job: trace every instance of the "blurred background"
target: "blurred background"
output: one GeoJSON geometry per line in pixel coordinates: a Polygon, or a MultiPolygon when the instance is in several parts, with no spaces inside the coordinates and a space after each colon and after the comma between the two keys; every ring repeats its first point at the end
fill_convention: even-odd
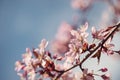
{"type": "MultiPolygon", "coordinates": [[[[103,27],[107,25],[104,24],[108,23],[106,24],[110,25],[114,23],[109,23],[109,17],[110,19],[112,14],[113,15],[109,9],[109,4],[104,3],[99,1],[94,4],[90,10],[88,10],[88,12],[85,10],[77,10],[72,8],[77,8],[73,6],[70,5],[72,5],[70,0],[23,0],[0,0],[0,80],[19,80],[19,76],[17,76],[17,74],[14,69],[15,68],[14,63],[15,65],[15,61],[23,59],[21,55],[26,52],[25,51],[26,47],[33,48],[38,46],[42,38],[43,39],[44,38],[50,41],[54,38],[57,31],[62,22],[66,22],[71,24],[76,25],[75,19],[76,21],[76,16],[80,18],[78,20],[84,20],[79,23],[80,24],[82,24],[87,21],[89,22],[90,29],[93,26],[99,27],[103,27]],[[106,23],[105,21],[103,20],[106,20],[107,19],[106,23]],[[106,13],[108,12],[109,14],[106,13]],[[78,16],[81,15],[83,16],[78,16]]],[[[117,57],[119,59],[114,59],[114,60],[110,57],[103,56],[103,60],[101,60],[101,66],[105,67],[103,66],[109,67],[110,72],[113,80],[120,80],[120,62],[119,64],[120,59],[117,57]]],[[[114,43],[116,43],[117,48],[115,49],[120,49],[120,44],[118,43],[120,39],[120,35],[119,34],[115,36],[114,43]]],[[[89,66],[94,64],[90,63],[89,66]]]]}

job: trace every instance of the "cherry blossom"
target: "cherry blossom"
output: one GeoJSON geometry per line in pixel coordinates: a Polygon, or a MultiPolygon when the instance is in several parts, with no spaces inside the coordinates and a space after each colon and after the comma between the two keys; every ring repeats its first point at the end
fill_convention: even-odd
{"type": "Polygon", "coordinates": [[[18,73],[23,67],[24,69],[24,63],[23,65],[20,61],[16,61],[15,65],[16,66],[15,69],[18,73]]]}
{"type": "Polygon", "coordinates": [[[23,57],[23,62],[27,65],[28,65],[32,62],[30,62],[32,58],[32,53],[29,48],[26,48],[26,53],[22,55],[23,57]]]}
{"type": "MultiPolygon", "coordinates": [[[[114,1],[112,0],[100,0],[106,2],[107,2],[112,9],[114,14],[113,18],[113,22],[111,21],[112,24],[115,23],[114,25],[108,26],[107,26],[101,29],[97,30],[96,27],[92,27],[91,30],[91,34],[90,32],[88,33],[87,31],[89,27],[87,22],[83,25],[78,28],[79,23],[75,24],[75,25],[65,22],[62,23],[59,28],[55,37],[51,43],[50,49],[48,49],[47,47],[48,45],[48,41],[44,39],[43,38],[37,48],[33,48],[31,51],[30,48],[26,48],[26,52],[23,54],[22,55],[22,60],[20,61],[16,61],[15,66],[15,72],[16,70],[18,76],[20,76],[21,80],[95,80],[97,76],[103,80],[111,80],[111,76],[108,72],[108,68],[106,67],[101,68],[96,71],[95,70],[91,70],[87,67],[89,67],[89,65],[85,67],[83,63],[84,63],[88,60],[91,60],[91,58],[96,58],[98,59],[98,63],[100,63],[101,55],[105,55],[102,53],[106,53],[108,55],[113,55],[117,52],[120,56],[120,50],[114,50],[116,46],[115,45],[112,41],[115,36],[114,35],[118,32],[120,31],[120,23],[116,24],[117,20],[118,22],[118,18],[120,15],[120,10],[119,5],[120,1],[118,0],[115,1],[119,3],[112,2],[114,1]],[[88,37],[88,36],[92,36],[93,40],[91,43],[88,37]],[[99,41],[97,42],[93,41],[95,40],[99,41]],[[78,70],[77,71],[77,72],[74,71],[78,70]]],[[[81,10],[84,13],[91,9],[95,1],[100,1],[98,0],[72,0],[71,6],[75,9],[81,10]]],[[[106,13],[102,16],[106,19],[109,19],[108,16],[107,12],[104,12],[106,13]],[[107,14],[107,18],[106,16],[107,14]]]]}
{"type": "Polygon", "coordinates": [[[73,30],[72,24],[71,26],[70,24],[66,22],[62,22],[59,29],[58,30],[54,40],[53,40],[51,44],[52,44],[51,47],[52,52],[56,53],[57,54],[62,54],[66,52],[67,52],[68,48],[67,46],[72,36],[71,37],[70,31],[73,30]]]}
{"type": "Polygon", "coordinates": [[[88,35],[88,33],[86,31],[88,27],[88,23],[87,23],[80,28],[81,29],[76,30],[72,30],[71,33],[73,37],[71,40],[70,44],[68,45],[69,49],[69,51],[65,53],[66,57],[66,61],[72,63],[76,60],[78,60],[80,56],[81,53],[87,49],[87,45],[84,44],[88,44],[86,39],[88,35]]]}
{"type": "MultiPolygon", "coordinates": [[[[101,57],[100,57],[102,53],[112,54],[115,53],[119,53],[119,51],[115,51],[111,49],[114,47],[115,47],[115,45],[111,43],[113,36],[117,31],[118,33],[118,28],[120,25],[120,24],[117,24],[118,27],[110,27],[102,29],[98,31],[97,31],[93,29],[92,32],[92,37],[93,35],[95,39],[98,39],[102,41],[96,44],[95,43],[89,44],[87,39],[88,35],[88,33],[86,32],[88,28],[88,23],[84,23],[86,24],[82,26],[76,30],[71,30],[71,38],[69,39],[68,48],[67,52],[64,53],[64,56],[57,55],[56,53],[54,54],[50,54],[52,53],[48,50],[46,50],[47,44],[48,46],[48,41],[44,40],[46,39],[41,40],[41,42],[38,47],[39,48],[34,48],[32,51],[28,48],[26,48],[26,54],[25,52],[22,56],[22,61],[16,61],[15,66],[15,70],[19,73],[17,73],[21,78],[22,79],[28,80],[43,79],[47,78],[56,80],[60,78],[64,80],[69,79],[73,80],[78,78],[76,77],[72,70],[74,68],[78,66],[79,66],[82,72],[82,76],[79,79],[82,80],[94,80],[94,76],[96,76],[96,75],[100,77],[104,80],[110,80],[110,75],[104,74],[99,75],[99,74],[94,73],[93,69],[92,72],[88,72],[88,68],[84,68],[82,67],[82,63],[83,63],[93,54],[92,58],[98,58],[98,62],[99,62],[101,57]],[[85,54],[84,53],[88,54],[83,58],[81,60],[81,55],[85,54]],[[37,75],[40,75],[40,77],[37,77],[37,75]],[[101,37],[103,38],[100,38],[101,37]]],[[[98,70],[99,71],[103,72],[103,73],[108,71],[108,69],[104,67],[98,70]]]]}
{"type": "Polygon", "coordinates": [[[48,42],[44,39],[43,39],[40,44],[39,47],[39,53],[43,54],[45,51],[46,46],[47,48],[48,42]]]}

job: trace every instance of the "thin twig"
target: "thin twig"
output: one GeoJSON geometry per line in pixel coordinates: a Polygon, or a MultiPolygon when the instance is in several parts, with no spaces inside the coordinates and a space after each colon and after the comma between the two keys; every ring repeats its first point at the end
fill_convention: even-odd
{"type": "Polygon", "coordinates": [[[101,41],[95,49],[90,51],[89,55],[88,53],[87,55],[80,63],[75,65],[68,69],[60,73],[55,79],[56,80],[61,77],[64,73],[78,66],[80,66],[82,70],[82,65],[93,53],[94,55],[94,52],[102,46],[103,46],[103,44],[116,32],[114,31],[118,31],[116,30],[120,27],[120,23],[112,27],[115,27],[111,33],[104,39],[101,41]]]}

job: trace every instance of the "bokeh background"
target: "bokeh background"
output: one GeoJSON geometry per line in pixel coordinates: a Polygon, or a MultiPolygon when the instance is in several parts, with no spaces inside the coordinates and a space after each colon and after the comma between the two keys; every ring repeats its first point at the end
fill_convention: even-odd
{"type": "MultiPolygon", "coordinates": [[[[74,15],[78,15],[75,10],[74,11],[71,7],[71,1],[69,0],[0,0],[0,80],[19,80],[19,76],[18,78],[16,71],[15,73],[14,67],[15,61],[23,59],[21,57],[21,55],[25,52],[25,48],[28,47],[32,48],[37,47],[41,40],[41,39],[45,38],[49,41],[50,41],[54,38],[58,28],[59,28],[60,24],[65,21],[72,24],[74,21],[73,22],[73,17],[74,15]]],[[[102,16],[101,12],[106,11],[107,7],[106,4],[99,2],[97,3],[96,3],[88,14],[86,14],[87,17],[89,21],[90,26],[100,26],[100,20],[102,20],[101,16],[102,16]]],[[[104,56],[101,65],[106,66],[108,66],[110,71],[112,75],[113,80],[120,80],[120,59],[113,59],[111,61],[111,57],[108,57],[104,56]]],[[[120,49],[120,45],[119,41],[120,39],[120,35],[118,34],[116,38],[114,40],[115,43],[117,43],[117,49],[120,49]]],[[[89,66],[94,64],[90,63],[89,66]]]]}

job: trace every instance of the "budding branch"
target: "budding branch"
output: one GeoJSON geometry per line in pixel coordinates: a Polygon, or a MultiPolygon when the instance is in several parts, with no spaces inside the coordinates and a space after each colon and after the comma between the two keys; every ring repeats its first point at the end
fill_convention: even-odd
{"type": "Polygon", "coordinates": [[[117,31],[120,26],[120,22],[119,24],[113,26],[114,28],[109,35],[98,44],[99,45],[95,47],[97,48],[92,49],[94,50],[89,51],[89,55],[88,53],[85,58],[78,64],[77,64],[66,70],[62,71],[61,70],[59,75],[57,75],[57,77],[53,80],[56,80],[61,77],[64,73],[78,66],[80,66],[81,70],[83,71],[82,65],[89,57],[90,59],[90,56],[94,54],[94,52],[104,45],[105,42],[112,36],[114,36],[112,35],[116,32],[114,31],[117,31]]]}

